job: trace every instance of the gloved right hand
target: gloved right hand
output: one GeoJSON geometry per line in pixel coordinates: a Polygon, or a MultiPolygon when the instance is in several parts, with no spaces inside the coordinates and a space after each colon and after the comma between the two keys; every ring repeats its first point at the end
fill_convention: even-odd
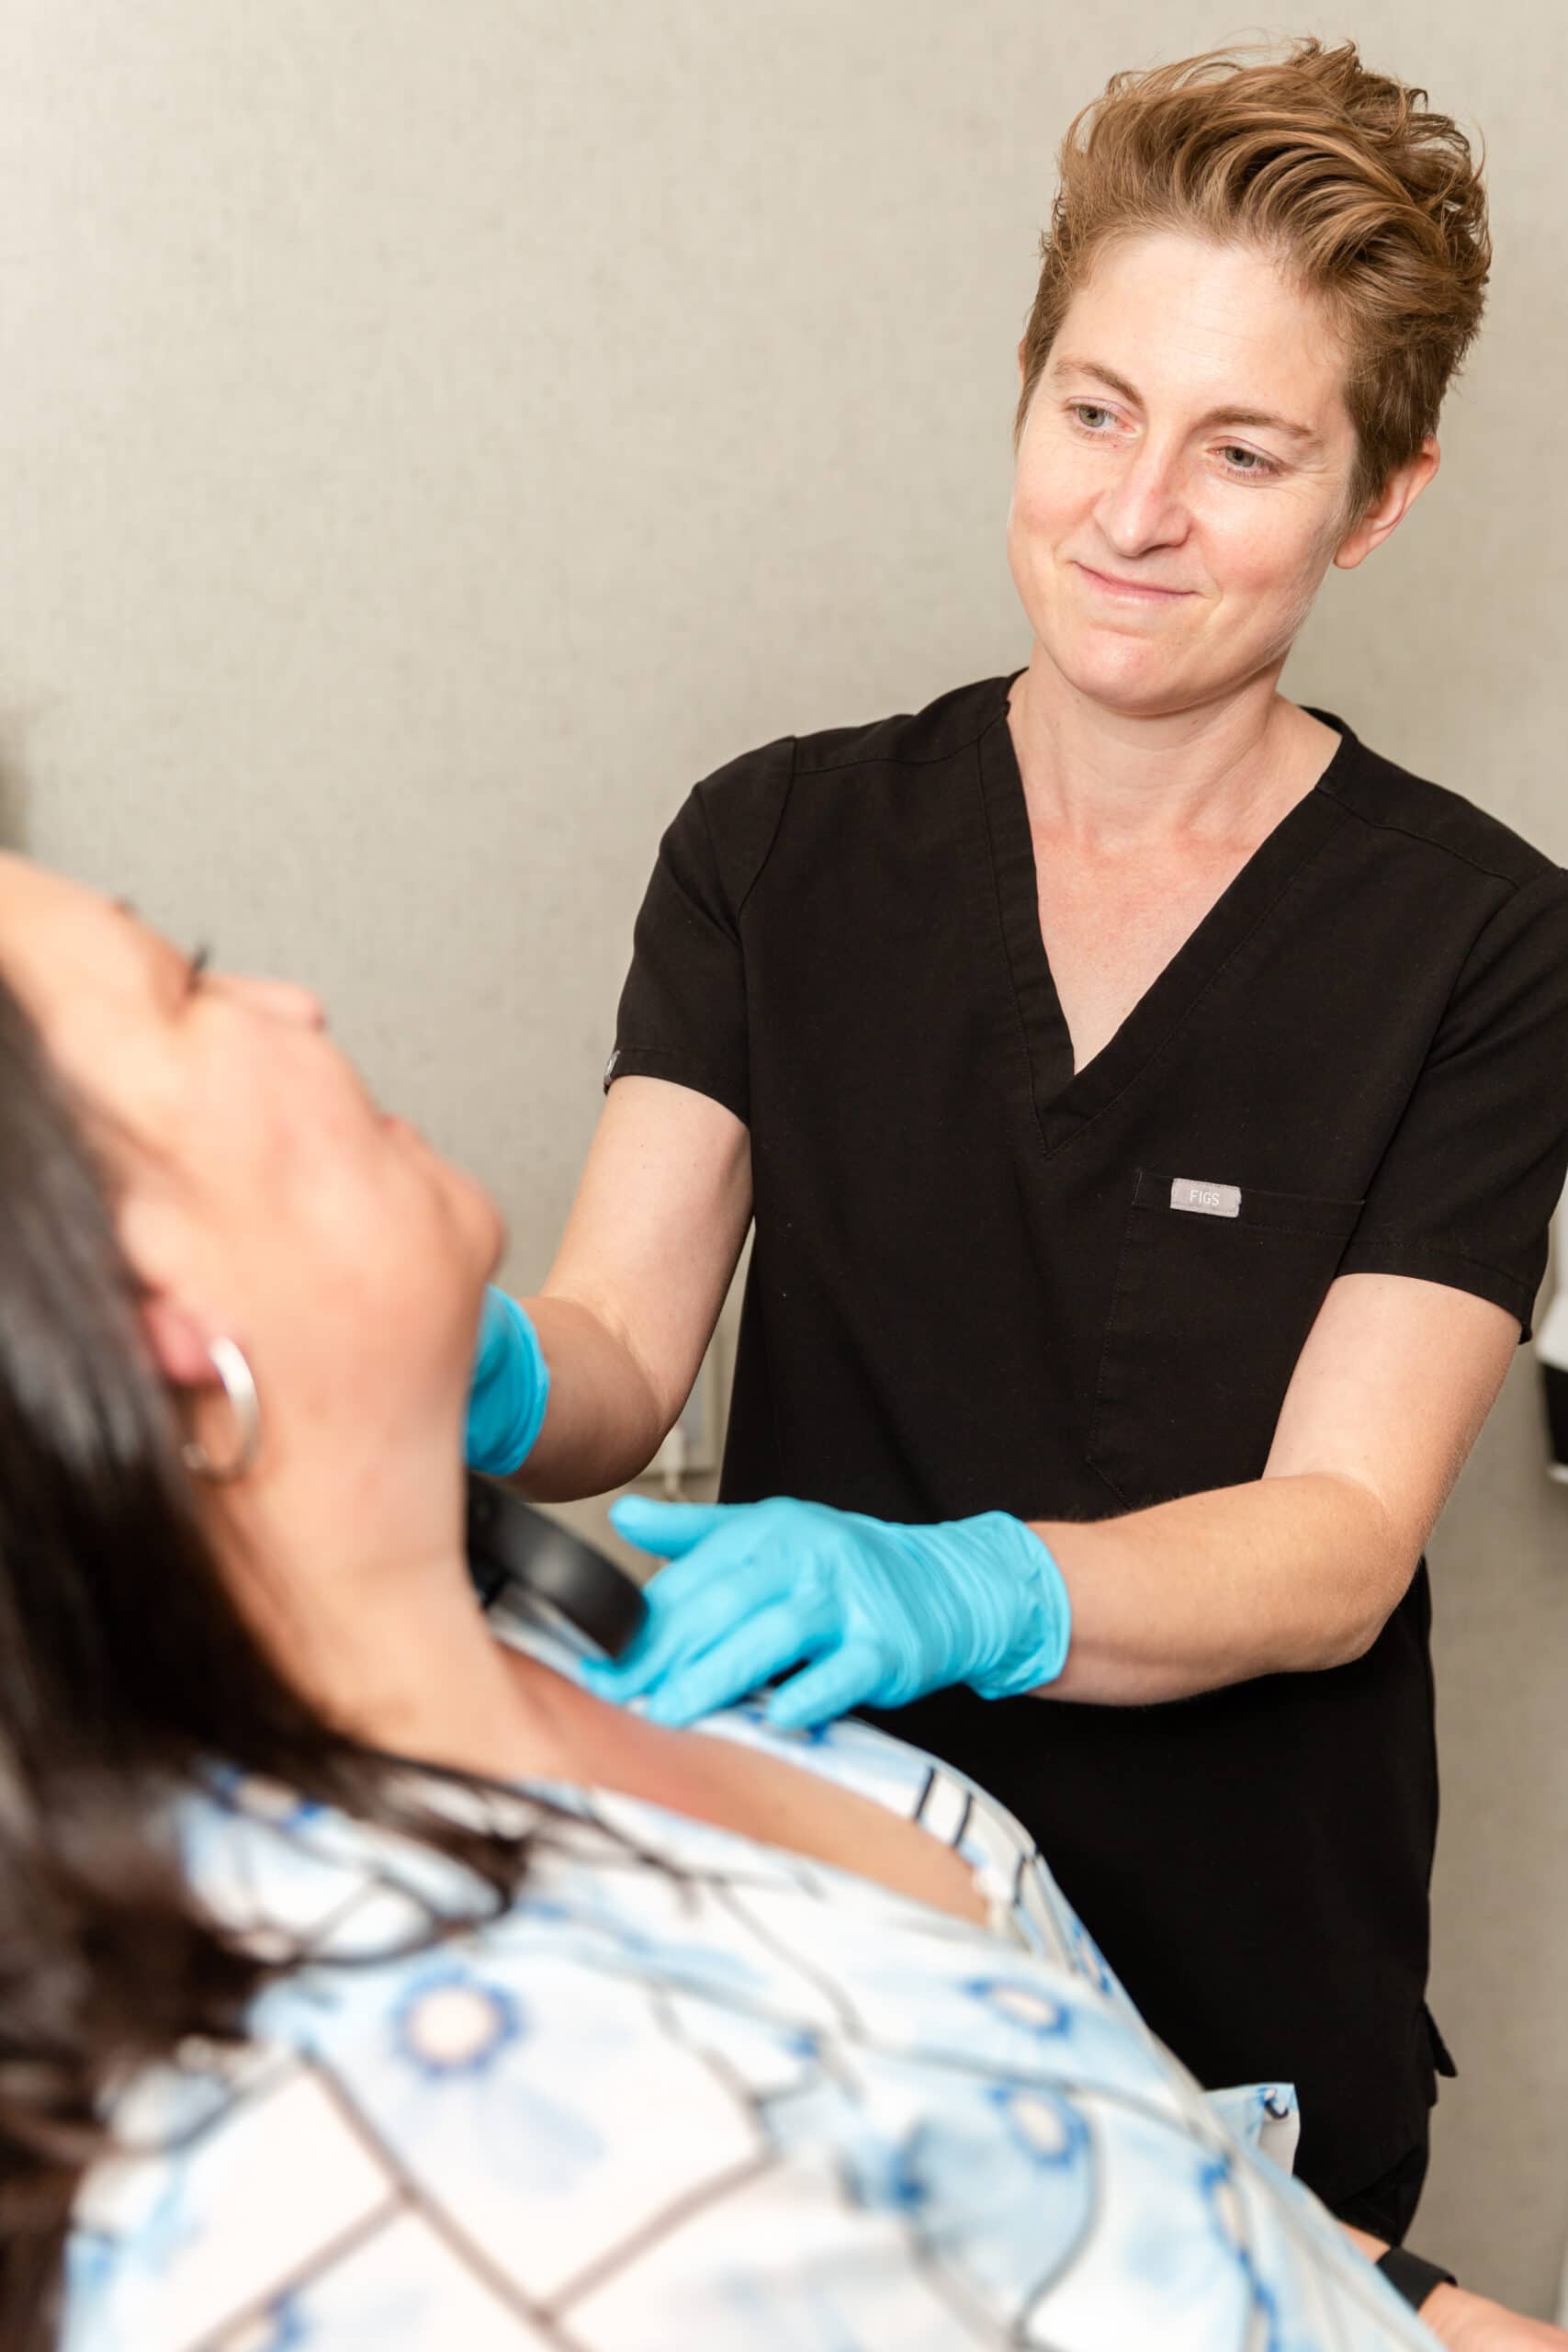
{"type": "Polygon", "coordinates": [[[468,1468],[500,1476],[520,1468],[536,1441],[544,1421],[550,1376],[533,1323],[519,1303],[491,1284],[485,1291],[468,1408],[464,1453],[468,1468]]]}
{"type": "Polygon", "coordinates": [[[649,1579],[644,1628],[619,1659],[595,1660],[581,1672],[587,1688],[619,1703],[646,1697],[651,1719],[675,1726],[731,1704],[773,1676],[802,1667],[767,1702],[769,1720],[790,1728],[816,1725],[863,1704],[897,1708],[932,1690],[964,1681],[986,1699],[1021,1695],[1053,1682],[1065,1668],[1071,1636],[1071,1600],[1057,1564],[1032,1527],[1000,1510],[942,1524],[904,1525],[787,1497],[740,1505],[675,1504],[628,1494],[612,1507],[612,1522],[625,1538],[672,1563],[649,1579]]]}

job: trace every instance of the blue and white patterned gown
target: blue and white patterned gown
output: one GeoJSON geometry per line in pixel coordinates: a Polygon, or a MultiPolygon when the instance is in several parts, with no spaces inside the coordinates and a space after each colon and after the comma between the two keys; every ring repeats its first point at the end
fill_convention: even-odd
{"type": "MultiPolygon", "coordinates": [[[[1294,2145],[1294,2098],[1279,2086],[1207,2098],[1145,2030],[1018,1823],[960,1774],[853,1721],[812,1736],[774,1733],[747,1706],[709,1720],[709,1734],[760,1744],[916,1819],[964,1854],[990,1901],[992,1926],[972,1925],[863,1880],[631,1799],[573,1788],[536,1788],[569,1815],[545,1824],[519,1900],[502,1920],[399,1957],[425,1916],[415,1896],[454,1914],[473,1909],[472,1882],[441,1857],[261,1784],[219,1778],[179,1823],[190,1877],[218,1913],[258,1937],[308,1938],[313,1957],[257,2000],[252,2045],[238,2062],[199,2047],[129,2088],[116,2120],[141,2153],[101,2163],[84,2184],[68,2262],[63,2352],[937,2352],[1012,2345],[1061,2352],[1383,2352],[1435,2341],[1275,2159],[1294,2145]]],[[[513,1622],[509,1634],[570,1672],[570,1655],[513,1622]]]]}

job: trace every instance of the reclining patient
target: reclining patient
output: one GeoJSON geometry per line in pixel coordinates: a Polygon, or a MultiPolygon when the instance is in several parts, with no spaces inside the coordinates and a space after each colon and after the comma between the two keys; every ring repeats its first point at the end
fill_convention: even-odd
{"type": "MultiPolygon", "coordinates": [[[[372,1102],[302,990],[212,975],[100,896],[6,857],[0,880],[0,2335],[9,2352],[231,2352],[803,2347],[1382,2347],[1433,2340],[1360,2254],[1256,2143],[1291,2132],[1288,2092],[1212,2102],[1147,2034],[1014,1824],[979,1792],[866,1726],[809,1739],[769,1731],[746,1709],[678,1734],[590,1697],[544,1635],[482,1617],[465,1568],[459,1432],[481,1291],[501,1247],[497,1215],[479,1187],[372,1102]]],[[[1495,2309],[1446,2289],[1455,2325],[1495,2309]]]]}

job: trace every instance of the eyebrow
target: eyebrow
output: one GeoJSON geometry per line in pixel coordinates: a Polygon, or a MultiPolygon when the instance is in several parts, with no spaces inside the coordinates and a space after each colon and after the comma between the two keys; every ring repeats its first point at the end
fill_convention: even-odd
{"type": "MultiPolygon", "coordinates": [[[[1276,430],[1304,445],[1317,446],[1320,437],[1312,428],[1272,411],[1235,405],[1224,405],[1211,410],[1199,421],[1201,428],[1227,425],[1276,430]]],[[[1141,396],[1126,378],[1111,368],[1096,360],[1067,355],[1053,360],[1053,369],[1065,374],[1086,375],[1104,384],[1137,406],[1143,406],[1141,396]]]]}

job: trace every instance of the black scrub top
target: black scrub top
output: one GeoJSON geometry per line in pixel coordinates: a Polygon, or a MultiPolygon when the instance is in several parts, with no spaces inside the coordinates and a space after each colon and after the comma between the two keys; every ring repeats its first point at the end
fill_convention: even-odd
{"type": "MultiPolygon", "coordinates": [[[[1026,1520],[1094,1519],[1259,1477],[1295,1361],[1337,1273],[1416,1276],[1488,1298],[1528,1327],[1568,1153],[1568,875],[1480,809],[1371,753],[1348,731],[1321,782],[1277,826],[1105,1047],[1077,1074],[1042,940],[1031,831],[999,678],[948,695],[918,715],[765,745],[696,786],[666,834],[640,916],[609,1072],[671,1080],[725,1103],[750,1127],[756,1217],[721,1492],[734,1501],[782,1493],[911,1523],[1004,1509],[1026,1520]]],[[[1136,1710],[944,1691],[899,1712],[889,1727],[968,1770],[1020,1815],[1153,2027],[1206,2084],[1293,2080],[1303,2101],[1302,2175],[1331,2202],[1369,2185],[1422,2138],[1443,2052],[1424,2004],[1438,1797],[1425,1566],[1371,1650],[1356,1664],[1136,1710]]]]}

